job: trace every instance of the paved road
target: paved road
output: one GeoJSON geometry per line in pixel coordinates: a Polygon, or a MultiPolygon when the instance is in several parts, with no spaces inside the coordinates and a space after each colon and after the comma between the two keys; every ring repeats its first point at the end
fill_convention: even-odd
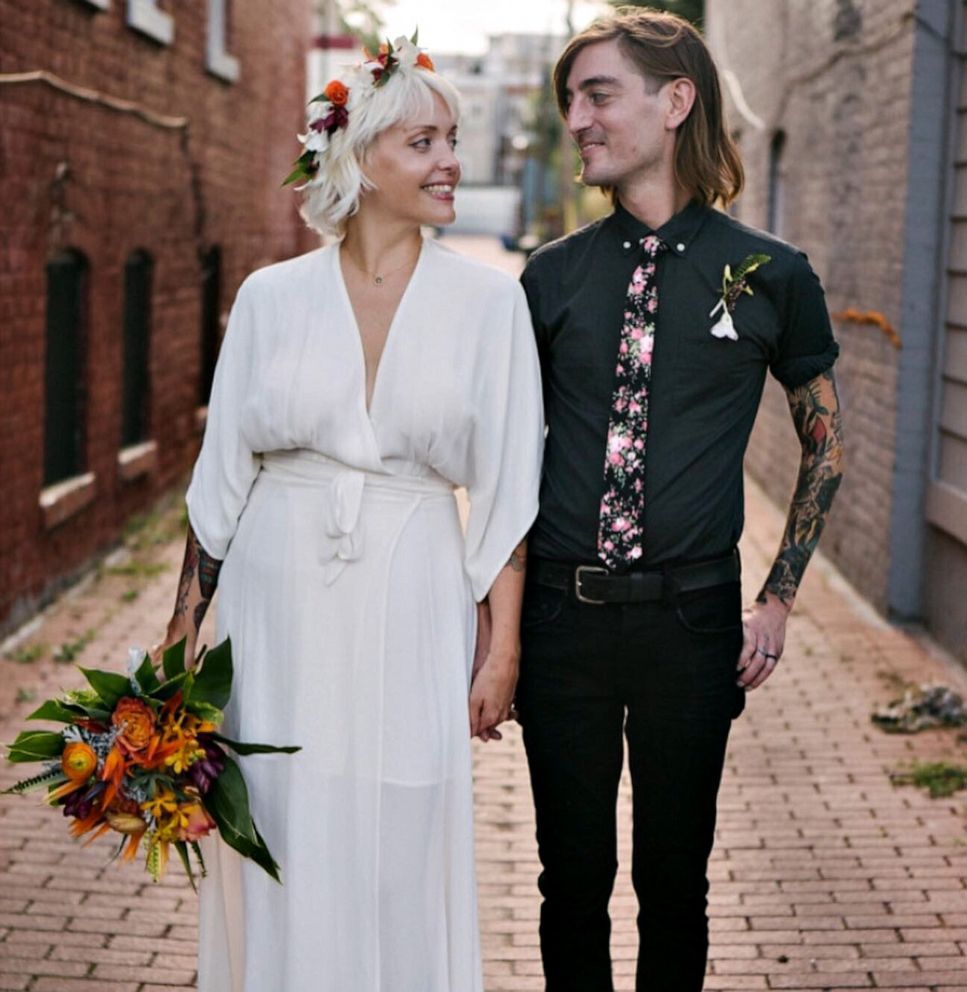
{"type": "MultiPolygon", "coordinates": [[[[908,737],[886,736],[870,725],[868,712],[905,681],[939,680],[964,688],[964,675],[926,644],[880,622],[832,569],[819,560],[809,571],[790,628],[786,655],[775,678],[751,696],[746,713],[735,725],[721,796],[718,838],[712,861],[710,990],[890,988],[904,992],[967,992],[967,835],[961,798],[931,800],[919,791],[891,786],[888,772],[906,761],[957,757],[963,750],[950,730],[908,737]]],[[[174,871],[159,885],[150,884],[137,866],[107,865],[111,845],[103,839],[85,850],[67,839],[63,820],[29,798],[0,799],[0,990],[43,992],[178,992],[194,988],[196,899],[174,871]]],[[[133,535],[134,548],[54,605],[0,661],[0,740],[11,741],[35,701],[79,680],[69,665],[52,659],[56,651],[86,665],[121,666],[129,645],[155,641],[169,612],[181,553],[176,509],[133,535]]],[[[487,992],[521,992],[543,988],[537,941],[536,857],[526,768],[518,733],[511,727],[503,744],[476,745],[477,843],[487,992]]],[[[616,986],[633,989],[635,908],[629,880],[630,803],[626,782],[621,794],[621,868],[613,901],[616,986]]],[[[751,596],[778,542],[783,519],[750,482],[743,556],[751,596]]],[[[515,270],[520,262],[484,239],[450,239],[453,246],[515,270]]],[[[0,786],[14,781],[13,769],[1,769],[0,786]]]]}

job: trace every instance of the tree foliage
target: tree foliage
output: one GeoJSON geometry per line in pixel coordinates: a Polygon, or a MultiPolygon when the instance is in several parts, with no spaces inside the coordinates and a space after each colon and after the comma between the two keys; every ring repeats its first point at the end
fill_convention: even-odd
{"type": "Polygon", "coordinates": [[[620,7],[650,7],[676,14],[688,20],[701,29],[704,17],[704,0],[638,0],[638,2],[629,2],[629,0],[611,0],[613,6],[620,7]]]}

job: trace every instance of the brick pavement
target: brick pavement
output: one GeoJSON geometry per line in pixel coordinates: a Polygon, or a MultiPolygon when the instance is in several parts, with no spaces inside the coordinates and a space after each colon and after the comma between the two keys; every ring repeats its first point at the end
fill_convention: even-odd
{"type": "MultiPolygon", "coordinates": [[[[886,736],[869,724],[870,707],[890,697],[900,682],[934,679],[967,688],[965,675],[925,643],[880,621],[828,565],[817,560],[804,583],[779,673],[752,697],[731,741],[721,797],[718,839],[711,866],[712,952],[706,989],[727,992],[762,989],[825,990],[888,988],[898,992],[967,992],[967,850],[962,799],[932,800],[917,790],[892,787],[887,772],[906,760],[952,758],[962,751],[953,732],[934,731],[910,737],[886,736]]],[[[106,838],[85,849],[66,838],[64,821],[29,798],[0,799],[0,990],[59,992],[183,992],[194,987],[195,898],[175,870],[157,886],[145,880],[139,866],[106,864],[111,847],[106,838]]],[[[143,548],[118,559],[53,605],[0,663],[0,740],[10,741],[37,700],[79,681],[76,672],[51,657],[59,645],[74,645],[80,664],[120,666],[130,645],[156,640],[170,609],[180,555],[177,510],[144,532],[143,548]],[[29,662],[31,645],[47,645],[41,656],[29,662]]],[[[516,728],[511,727],[504,743],[475,747],[477,847],[487,992],[524,992],[542,988],[537,936],[536,859],[526,769],[516,728]]],[[[635,908],[628,878],[630,806],[626,781],[620,798],[621,866],[613,902],[616,987],[633,989],[635,908]]],[[[744,557],[750,595],[766,570],[782,525],[781,516],[750,483],[744,557]]],[[[12,783],[14,769],[3,767],[0,785],[12,783]]]]}

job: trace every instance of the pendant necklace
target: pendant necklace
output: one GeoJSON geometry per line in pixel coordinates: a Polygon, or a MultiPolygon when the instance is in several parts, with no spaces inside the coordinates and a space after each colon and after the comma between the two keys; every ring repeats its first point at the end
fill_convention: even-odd
{"type": "Polygon", "coordinates": [[[346,256],[357,271],[370,278],[375,286],[381,287],[387,277],[394,274],[410,265],[414,265],[420,255],[418,251],[417,258],[411,259],[396,267],[381,274],[368,271],[359,265],[347,251],[346,256]]]}

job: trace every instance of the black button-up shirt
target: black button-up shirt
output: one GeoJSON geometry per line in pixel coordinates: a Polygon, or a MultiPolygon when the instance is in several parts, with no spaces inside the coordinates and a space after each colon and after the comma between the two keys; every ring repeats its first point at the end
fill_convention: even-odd
{"type": "Polygon", "coordinates": [[[541,359],[548,430],[539,515],[530,538],[531,553],[561,560],[595,562],[606,443],[619,342],[628,284],[642,257],[640,239],[653,232],[669,247],[657,259],[658,308],[651,376],[644,501],[644,543],[642,565],[705,558],[735,547],[744,525],[743,458],[762,394],[767,368],[786,387],[798,387],[831,367],[838,353],[820,284],[802,251],[694,201],[654,232],[619,205],[610,216],[534,252],[521,278],[531,309],[541,359]],[[708,315],[720,298],[724,266],[735,268],[752,253],[765,253],[772,258],[747,278],[754,295],[741,294],[732,314],[738,341],[713,337],[710,330],[720,314],[708,315]]]}

